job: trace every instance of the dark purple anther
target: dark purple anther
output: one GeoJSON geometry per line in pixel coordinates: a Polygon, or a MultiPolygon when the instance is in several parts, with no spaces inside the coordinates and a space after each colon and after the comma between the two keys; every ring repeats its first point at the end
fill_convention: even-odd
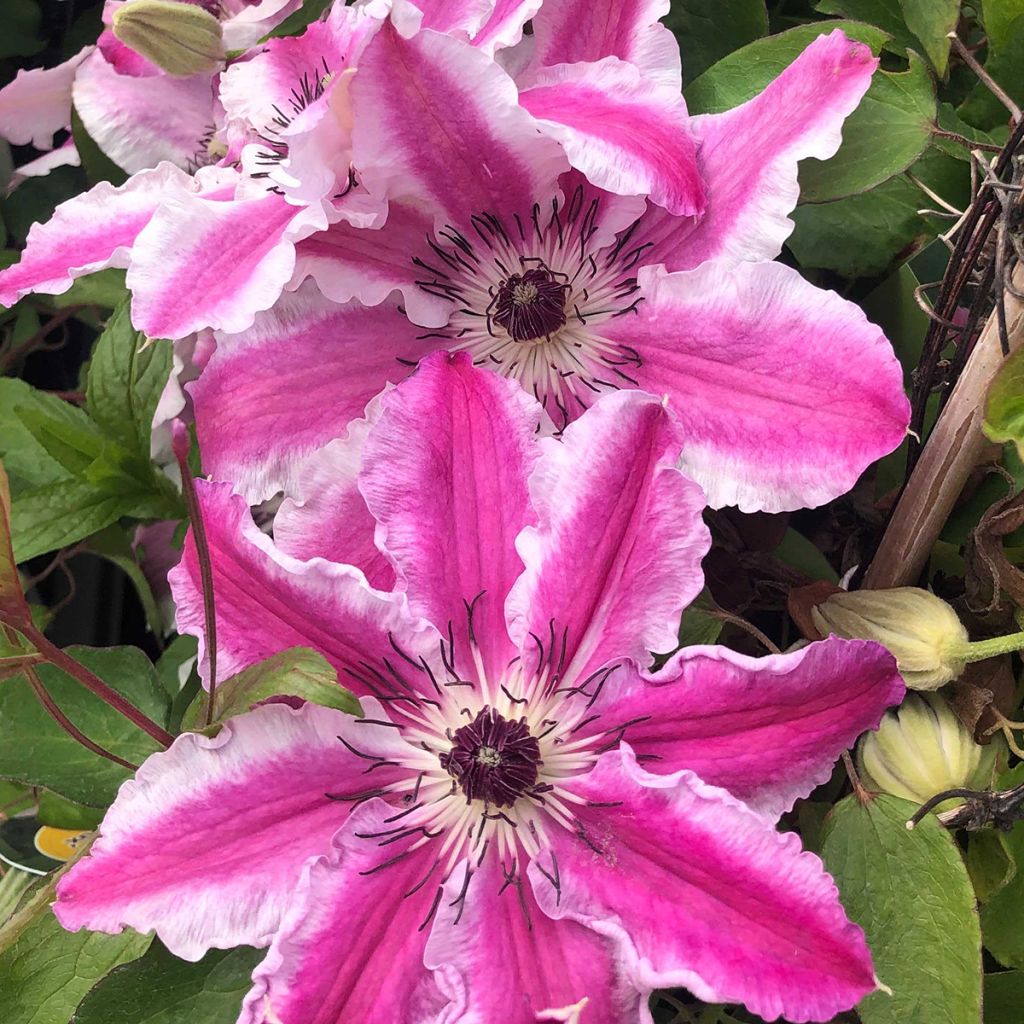
{"type": "Polygon", "coordinates": [[[553,273],[545,267],[528,270],[522,274],[513,274],[502,283],[494,299],[492,319],[506,329],[514,341],[521,342],[547,337],[566,324],[565,302],[569,284],[559,282],[553,273]]]}

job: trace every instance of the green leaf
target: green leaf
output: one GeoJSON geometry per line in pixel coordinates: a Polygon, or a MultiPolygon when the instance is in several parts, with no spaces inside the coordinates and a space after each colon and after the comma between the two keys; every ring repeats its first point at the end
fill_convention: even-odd
{"type": "Polygon", "coordinates": [[[126,172],[105,154],[88,132],[80,118],[76,108],[72,105],[71,116],[72,135],[77,150],[81,158],[81,164],[92,186],[101,181],[107,181],[118,187],[126,182],[129,176],[126,172]]]}
{"type": "Polygon", "coordinates": [[[986,975],[984,981],[984,1024],[1021,1024],[1021,1009],[1024,1004],[1024,971],[1010,971],[986,975]]]}
{"type": "Polygon", "coordinates": [[[126,271],[116,268],[109,268],[76,279],[68,290],[60,295],[42,297],[49,307],[56,309],[82,305],[98,307],[102,309],[113,310],[125,299],[127,292],[125,283],[126,271]]]}
{"type": "MultiPolygon", "coordinates": [[[[1024,61],[1020,60],[1024,45],[1024,12],[1018,5],[1017,16],[1002,29],[999,43],[991,39],[984,66],[991,78],[1020,105],[1024,100],[1024,61]]],[[[1009,112],[999,99],[982,83],[978,82],[967,98],[958,108],[958,114],[969,123],[988,130],[1002,129],[1007,124],[1009,112]]]]}
{"type": "Polygon", "coordinates": [[[66,1024],[82,997],[113,968],[143,954],[151,939],[128,930],[115,936],[85,931],[71,933],[63,929],[48,906],[44,905],[38,914],[0,956],[0,1004],[3,1008],[3,1024],[66,1024]]]}
{"type": "Polygon", "coordinates": [[[679,633],[679,647],[715,644],[724,626],[723,620],[709,613],[716,607],[706,587],[701,593],[683,612],[679,633]]]}
{"type": "Polygon", "coordinates": [[[721,0],[713,5],[704,0],[675,0],[663,23],[677,36],[682,57],[684,84],[689,83],[718,61],[733,51],[768,34],[768,20],[765,0],[721,0]]]}
{"type": "Polygon", "coordinates": [[[242,999],[251,986],[251,972],[265,955],[265,951],[246,947],[211,951],[200,962],[192,963],[175,958],[158,942],[154,942],[143,957],[115,969],[86,995],[71,1018],[71,1024],[234,1024],[238,1016],[242,999]]]}
{"type": "Polygon", "coordinates": [[[98,827],[104,814],[98,809],[69,801],[55,793],[43,789],[39,794],[36,817],[39,824],[64,829],[80,829],[84,831],[92,831],[98,827]]]}
{"type": "Polygon", "coordinates": [[[994,829],[971,832],[968,842],[966,862],[977,897],[981,903],[985,903],[1008,884],[1015,876],[1017,868],[1005,833],[994,829]]]}
{"type": "Polygon", "coordinates": [[[131,496],[101,489],[87,481],[65,480],[20,493],[13,503],[11,521],[14,535],[15,555],[19,562],[76,542],[103,529],[127,513],[131,496]]]}
{"type": "Polygon", "coordinates": [[[1001,50],[1006,49],[1013,41],[1015,21],[1024,15],[1024,4],[1019,0],[980,0],[980,14],[989,43],[994,48],[1001,50]]]}
{"type": "Polygon", "coordinates": [[[937,114],[934,84],[922,60],[911,53],[909,70],[901,73],[876,71],[869,89],[858,106],[843,124],[843,141],[837,153],[827,161],[809,160],[800,165],[801,202],[825,202],[863,193],[906,169],[918,159],[929,144],[937,114]]]}
{"type": "MultiPolygon", "coordinates": [[[[254,705],[276,696],[292,696],[326,707],[337,709],[361,717],[362,711],[357,698],[338,683],[336,670],[322,656],[310,648],[296,647],[279,653],[234,675],[216,686],[214,723],[220,723],[233,716],[250,710],[254,705]]],[[[186,713],[183,725],[185,729],[203,728],[206,724],[206,694],[186,713]]]]}
{"type": "MultiPolygon", "coordinates": [[[[22,675],[0,683],[0,777],[50,789],[67,799],[91,807],[106,807],[112,801],[119,785],[132,774],[127,769],[88,750],[65,732],[46,712],[22,675]]],[[[160,748],[154,740],[76,681],[48,663],[34,669],[53,700],[86,737],[129,762],[140,765],[147,756],[160,748]]],[[[72,646],[66,652],[91,670],[157,723],[165,725],[168,717],[169,701],[159,684],[149,659],[138,649],[127,647],[96,649],[72,646]]]]}
{"type": "Polygon", "coordinates": [[[990,440],[998,443],[1013,442],[1024,459],[1024,349],[1018,348],[1012,352],[1003,363],[990,386],[986,401],[983,431],[990,440]]]}
{"type": "Polygon", "coordinates": [[[57,462],[68,475],[82,478],[90,468],[103,453],[107,443],[103,435],[86,413],[67,402],[55,398],[64,408],[59,414],[51,402],[41,402],[37,399],[29,404],[17,407],[14,411],[25,427],[51,458],[57,462]]]}
{"type": "Polygon", "coordinates": [[[21,417],[24,412],[35,412],[35,422],[51,423],[58,422],[62,424],[62,430],[85,434],[94,432],[88,417],[83,411],[55,396],[33,388],[23,381],[13,378],[1,378],[0,383],[0,455],[11,477],[31,485],[42,485],[68,478],[69,470],[49,452],[21,417]]]}
{"type": "Polygon", "coordinates": [[[197,656],[198,643],[196,637],[185,634],[175,637],[160,656],[155,666],[158,678],[163,688],[172,699],[180,693],[184,684],[180,672],[183,665],[190,660],[194,661],[197,656]]]}
{"type": "Polygon", "coordinates": [[[773,80],[818,36],[840,28],[851,38],[866,43],[876,54],[888,37],[887,33],[873,26],[846,20],[830,20],[811,23],[751,43],[731,53],[701,75],[685,89],[685,97],[691,113],[717,113],[742,104],[760,92],[773,80]]]}
{"type": "Polygon", "coordinates": [[[96,423],[110,436],[148,462],[153,419],[161,394],[171,373],[172,353],[170,342],[160,341],[147,342],[146,336],[132,328],[127,298],[115,310],[94,349],[89,369],[86,391],[87,408],[96,423]]]}
{"type": "Polygon", "coordinates": [[[821,855],[835,880],[848,915],[864,928],[878,978],[892,990],[892,995],[877,990],[858,1004],[857,1011],[863,1024],[977,1024],[981,1015],[981,955],[978,919],[969,878],[953,838],[930,815],[912,832],[904,824],[916,808],[913,804],[883,795],[864,806],[853,795],[839,802],[828,824],[821,855]]]}
{"type": "MultiPolygon", "coordinates": [[[[1024,970],[1024,929],[1021,924],[1024,907],[1024,874],[1019,869],[1010,882],[992,896],[980,913],[985,947],[1004,966],[1024,970]]],[[[1018,825],[1006,837],[1006,844],[1009,855],[1016,865],[1024,864],[1024,827],[1018,825]]]]}
{"type": "Polygon", "coordinates": [[[294,12],[259,41],[260,45],[268,40],[274,38],[297,35],[304,31],[309,24],[318,19],[331,5],[334,0],[304,0],[300,8],[294,12]]]}
{"type": "Polygon", "coordinates": [[[797,569],[814,580],[826,580],[834,583],[838,583],[838,575],[822,552],[809,540],[793,528],[788,528],[774,553],[775,557],[787,565],[797,569]]]}
{"type": "Polygon", "coordinates": [[[956,28],[960,12],[960,0],[899,0],[906,25],[920,41],[928,58],[940,76],[945,76],[951,43],[948,35],[956,28]]]}
{"type": "Polygon", "coordinates": [[[918,40],[906,26],[899,0],[822,0],[814,6],[820,13],[838,16],[863,22],[876,26],[889,34],[891,38],[885,45],[886,49],[903,57],[907,49],[914,48],[918,45],[918,40]]]}
{"type": "MultiPolygon", "coordinates": [[[[7,627],[18,627],[26,625],[30,614],[23,592],[12,545],[12,531],[10,523],[10,508],[11,502],[7,477],[2,463],[0,463],[0,619],[7,627]]],[[[25,647],[17,641],[22,638],[13,636],[8,628],[0,633],[0,638],[3,642],[3,653],[5,657],[21,657],[25,652],[25,647]]]]}

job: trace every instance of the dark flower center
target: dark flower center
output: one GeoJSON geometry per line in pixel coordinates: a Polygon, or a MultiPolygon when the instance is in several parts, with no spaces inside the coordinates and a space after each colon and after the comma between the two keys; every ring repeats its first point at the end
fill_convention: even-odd
{"type": "Polygon", "coordinates": [[[566,324],[565,302],[569,285],[557,279],[556,275],[546,267],[539,267],[520,274],[512,274],[503,281],[494,297],[491,319],[505,328],[514,341],[521,342],[547,337],[566,324]]]}
{"type": "Polygon", "coordinates": [[[442,767],[457,781],[468,801],[479,800],[496,807],[505,807],[513,804],[536,784],[541,760],[539,743],[530,733],[525,719],[511,721],[504,718],[491,708],[484,708],[471,723],[461,727],[451,735],[452,747],[450,751],[439,756],[442,767]]]}

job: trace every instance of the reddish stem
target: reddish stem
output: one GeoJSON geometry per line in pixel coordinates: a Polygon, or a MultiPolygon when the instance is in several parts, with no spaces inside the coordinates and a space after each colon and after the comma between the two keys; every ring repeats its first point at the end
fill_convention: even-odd
{"type": "Polygon", "coordinates": [[[33,669],[27,668],[24,671],[30,685],[43,706],[60,727],[79,743],[90,751],[134,772],[138,766],[120,757],[96,743],[83,734],[66,716],[47,691],[33,669]]]}
{"type": "Polygon", "coordinates": [[[33,626],[27,625],[21,629],[23,634],[47,660],[73,678],[163,746],[168,747],[174,740],[174,736],[161,727],[105,682],[48,640],[42,633],[33,626]]]}

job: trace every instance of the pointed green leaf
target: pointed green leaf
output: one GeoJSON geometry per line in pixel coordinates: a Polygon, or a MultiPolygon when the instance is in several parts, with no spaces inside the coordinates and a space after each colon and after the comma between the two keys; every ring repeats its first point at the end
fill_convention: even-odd
{"type": "Polygon", "coordinates": [[[864,928],[879,980],[893,991],[891,995],[879,990],[863,999],[856,1009],[863,1024],[978,1024],[981,1016],[981,954],[979,925],[973,890],[955,841],[931,815],[911,832],[905,826],[916,805],[883,795],[864,806],[852,795],[839,802],[827,824],[821,855],[836,881],[844,905],[850,917],[864,928]]]}
{"type": "Polygon", "coordinates": [[[899,0],[906,25],[921,43],[927,56],[940,76],[945,76],[950,48],[949,33],[955,30],[960,14],[960,0],[899,0]]]}
{"type": "MultiPolygon", "coordinates": [[[[279,653],[219,683],[216,690],[214,723],[220,723],[233,716],[248,711],[255,705],[276,696],[294,697],[356,715],[362,714],[358,700],[338,682],[336,671],[323,656],[308,648],[296,647],[279,653]]],[[[203,728],[206,724],[206,694],[186,713],[183,727],[187,729],[203,728]]]]}
{"type": "Polygon", "coordinates": [[[1003,363],[990,386],[986,402],[983,429],[988,438],[997,443],[1013,442],[1024,459],[1024,348],[1018,348],[1012,352],[1003,363]]]}
{"type": "Polygon", "coordinates": [[[718,61],[737,49],[766,35],[768,31],[768,19],[765,0],[727,0],[711,5],[705,0],[675,0],[663,23],[677,36],[682,59],[684,83],[689,83],[718,61]]]}
{"type": "Polygon", "coordinates": [[[75,1011],[69,1024],[212,1024],[234,1024],[239,1014],[242,999],[251,987],[251,972],[266,954],[264,950],[241,947],[230,950],[213,950],[197,963],[191,963],[175,958],[156,940],[143,957],[115,969],[89,992],[75,1011]]]}

